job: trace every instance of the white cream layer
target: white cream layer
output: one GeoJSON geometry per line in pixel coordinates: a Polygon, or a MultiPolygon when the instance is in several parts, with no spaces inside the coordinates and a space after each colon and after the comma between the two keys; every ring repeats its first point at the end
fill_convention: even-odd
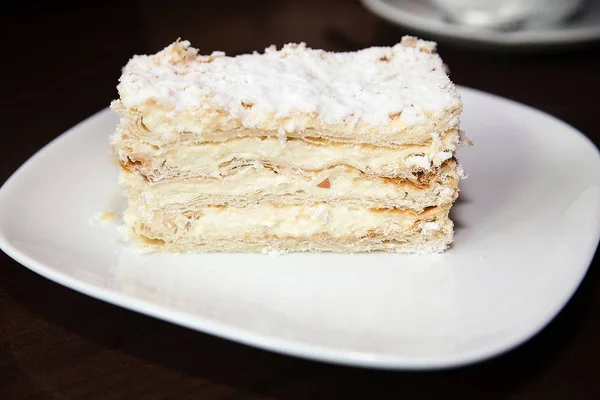
{"type": "Polygon", "coordinates": [[[361,237],[374,234],[396,237],[408,234],[420,233],[424,235],[434,235],[441,230],[449,223],[448,214],[449,207],[442,207],[419,214],[410,211],[393,213],[373,211],[367,208],[339,204],[335,206],[325,204],[312,206],[294,206],[278,207],[268,204],[260,204],[249,207],[240,208],[226,207],[207,207],[187,217],[182,214],[168,215],[141,210],[129,209],[124,216],[127,225],[140,228],[140,223],[146,225],[155,238],[174,240],[182,236],[188,240],[193,237],[201,241],[229,237],[234,238],[272,236],[298,238],[324,234],[334,238],[361,237]]]}
{"type": "Polygon", "coordinates": [[[144,172],[160,171],[159,176],[164,172],[173,171],[182,176],[218,176],[223,170],[234,165],[247,164],[256,161],[272,165],[308,170],[318,170],[337,165],[349,165],[366,173],[388,176],[395,176],[415,170],[428,170],[439,165],[453,156],[455,135],[450,134],[446,136],[448,143],[440,143],[435,146],[409,146],[394,148],[337,143],[333,145],[310,144],[300,140],[281,140],[272,137],[263,139],[256,137],[233,139],[222,143],[208,142],[165,150],[157,149],[142,143],[137,144],[132,152],[121,150],[120,158],[125,159],[128,155],[132,160],[145,161],[144,172]]]}
{"type": "Polygon", "coordinates": [[[342,199],[353,199],[361,201],[384,202],[392,202],[400,207],[423,208],[428,206],[445,204],[453,201],[457,197],[458,175],[449,167],[444,167],[442,177],[432,182],[429,187],[421,189],[407,183],[390,183],[381,178],[375,177],[368,179],[358,171],[344,167],[337,167],[317,173],[294,174],[284,173],[277,174],[257,163],[257,165],[239,168],[236,174],[220,178],[207,178],[181,182],[162,182],[149,185],[139,174],[129,173],[121,173],[119,179],[121,184],[130,190],[130,195],[156,207],[183,206],[208,199],[217,204],[226,199],[230,201],[237,198],[248,199],[270,196],[292,196],[304,201],[317,199],[335,201],[342,199]],[[318,186],[327,180],[330,188],[318,186]]]}

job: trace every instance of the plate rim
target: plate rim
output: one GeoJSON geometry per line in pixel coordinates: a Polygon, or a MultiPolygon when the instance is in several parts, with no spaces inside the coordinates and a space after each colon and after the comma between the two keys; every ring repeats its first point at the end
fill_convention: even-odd
{"type": "MultiPolygon", "coordinates": [[[[441,369],[458,367],[483,361],[505,353],[518,347],[542,331],[562,310],[578,289],[586,275],[599,245],[590,239],[586,263],[578,277],[574,280],[573,287],[563,293],[555,309],[551,310],[523,333],[504,336],[502,341],[491,346],[468,351],[442,359],[426,356],[390,356],[308,343],[292,339],[284,339],[223,323],[204,316],[183,312],[143,299],[79,280],[42,263],[19,249],[13,244],[0,222],[0,248],[12,259],[37,274],[58,284],[94,298],[135,312],[218,337],[273,352],[317,361],[350,366],[383,369],[426,370],[441,369]]],[[[54,139],[37,151],[15,170],[0,188],[0,206],[7,192],[23,172],[44,153],[68,138],[71,134],[83,125],[104,117],[112,111],[107,107],[86,118],[54,139]]],[[[592,140],[576,128],[546,112],[514,100],[473,88],[457,85],[459,93],[469,92],[477,96],[486,96],[528,109],[551,119],[569,130],[570,134],[577,135],[584,139],[587,146],[594,148],[600,165],[600,151],[592,140]]],[[[597,222],[595,235],[600,241],[600,221],[597,222]]]]}
{"type": "Polygon", "coordinates": [[[531,30],[515,31],[507,35],[492,30],[488,31],[452,25],[429,19],[417,14],[406,11],[400,7],[395,6],[384,0],[360,0],[364,7],[372,13],[389,22],[432,35],[444,36],[445,39],[458,40],[475,44],[490,44],[501,47],[518,47],[562,45],[591,42],[600,39],[600,23],[596,26],[569,28],[541,31],[531,30]]]}

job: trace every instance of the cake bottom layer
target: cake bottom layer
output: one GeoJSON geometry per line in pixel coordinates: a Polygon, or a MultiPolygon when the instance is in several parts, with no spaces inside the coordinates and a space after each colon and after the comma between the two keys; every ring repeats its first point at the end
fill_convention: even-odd
{"type": "Polygon", "coordinates": [[[447,250],[452,240],[452,234],[448,232],[425,238],[374,239],[366,238],[350,238],[343,242],[326,238],[311,238],[307,237],[287,238],[268,237],[250,240],[233,239],[220,239],[207,242],[164,242],[142,236],[137,236],[142,245],[142,250],[148,252],[164,251],[168,252],[191,253],[223,252],[236,253],[258,253],[275,254],[291,252],[318,252],[355,253],[379,251],[409,254],[422,254],[441,253],[447,250]]]}
{"type": "Polygon", "coordinates": [[[207,206],[198,211],[171,214],[156,210],[129,207],[125,215],[125,228],[130,237],[138,240],[143,248],[152,251],[201,252],[225,251],[229,252],[296,251],[365,252],[380,250],[392,252],[413,253],[443,252],[453,239],[453,224],[448,216],[451,204],[429,208],[421,212],[409,209],[371,209],[348,204],[317,204],[310,206],[277,206],[266,202],[241,208],[218,206],[207,206]]]}

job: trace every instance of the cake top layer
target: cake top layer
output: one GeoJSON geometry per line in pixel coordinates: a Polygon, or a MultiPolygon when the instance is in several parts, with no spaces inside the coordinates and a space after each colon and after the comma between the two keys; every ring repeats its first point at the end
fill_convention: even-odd
{"type": "Polygon", "coordinates": [[[251,128],[263,126],[265,121],[275,119],[286,121],[285,131],[294,130],[294,119],[300,120],[308,115],[318,119],[320,124],[367,124],[374,127],[386,126],[394,119],[405,127],[430,123],[444,118],[445,114],[456,114],[461,107],[460,97],[447,75],[434,43],[406,36],[394,47],[373,47],[355,52],[337,53],[308,48],[304,43],[286,45],[278,51],[273,45],[263,52],[230,57],[219,51],[204,57],[186,41],[177,41],[154,55],[134,56],[125,67],[118,86],[121,101],[126,108],[144,110],[151,105],[172,112],[200,116],[215,109],[239,121],[242,127],[251,128]]]}

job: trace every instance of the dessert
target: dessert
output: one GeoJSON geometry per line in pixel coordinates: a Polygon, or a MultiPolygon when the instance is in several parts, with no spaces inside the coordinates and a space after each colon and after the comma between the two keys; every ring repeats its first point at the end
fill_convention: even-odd
{"type": "Polygon", "coordinates": [[[453,225],[448,213],[457,197],[460,169],[454,155],[460,144],[459,117],[463,106],[433,43],[406,36],[394,47],[374,47],[355,52],[335,53],[307,48],[305,43],[266,48],[265,52],[229,57],[220,51],[203,56],[186,41],[178,41],[152,56],[134,56],[124,68],[118,88],[120,98],[110,105],[121,116],[117,130],[111,137],[112,152],[121,167],[119,178],[129,204],[124,216],[126,234],[145,249],[164,251],[313,251],[358,252],[379,250],[407,253],[441,252],[447,249],[453,238],[453,225]]]}

